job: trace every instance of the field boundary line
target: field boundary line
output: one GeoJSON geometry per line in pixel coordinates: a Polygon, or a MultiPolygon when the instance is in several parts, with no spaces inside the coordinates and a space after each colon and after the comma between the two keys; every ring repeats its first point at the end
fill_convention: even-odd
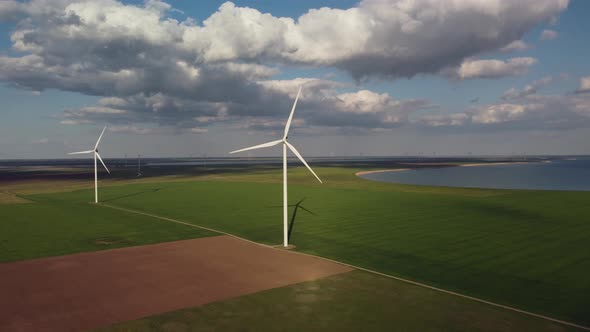
{"type": "Polygon", "coordinates": [[[131,209],[124,208],[108,204],[100,203],[98,205],[110,208],[136,214],[144,215],[150,217],[201,229],[228,236],[257,245],[272,249],[285,251],[291,253],[312,257],[338,264],[399,281],[421,287],[452,295],[496,307],[546,320],[568,326],[578,328],[583,330],[590,331],[590,327],[584,326],[574,323],[531,312],[467,295],[444,289],[388,274],[324,257],[299,251],[286,250],[247,239],[230,233],[178,220],[149,213],[131,209]]]}

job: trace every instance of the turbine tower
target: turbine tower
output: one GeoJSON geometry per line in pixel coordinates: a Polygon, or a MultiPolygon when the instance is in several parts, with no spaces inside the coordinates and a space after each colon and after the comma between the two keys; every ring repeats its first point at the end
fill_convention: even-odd
{"type": "Polygon", "coordinates": [[[288,247],[288,202],[287,179],[287,148],[289,148],[316,178],[321,184],[322,182],[293,145],[288,142],[288,135],[293,116],[301,90],[301,86],[299,89],[290,114],[285,127],[283,138],[278,140],[230,152],[230,154],[262,148],[271,147],[283,143],[283,227],[284,238],[283,243],[284,247],[288,247]]]}
{"type": "Polygon", "coordinates": [[[98,203],[98,194],[97,171],[97,158],[101,163],[109,174],[110,174],[110,172],[106,166],[98,152],[98,146],[105,131],[107,127],[105,126],[102,131],[94,147],[94,149],[85,151],[83,151],[68,153],[69,155],[82,154],[86,154],[93,153],[94,157],[94,169],[95,191],[95,203],[98,203]]]}

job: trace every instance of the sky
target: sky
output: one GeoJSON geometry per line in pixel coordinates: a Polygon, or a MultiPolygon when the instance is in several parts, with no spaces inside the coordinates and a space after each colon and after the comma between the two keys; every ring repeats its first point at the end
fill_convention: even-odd
{"type": "MultiPolygon", "coordinates": [[[[264,1],[52,0],[1,0],[0,11],[0,159],[41,158],[67,158],[67,152],[90,149],[105,125],[109,126],[100,146],[102,157],[117,158],[139,154],[150,157],[228,156],[229,151],[280,138],[298,88],[302,88],[289,138],[304,156],[400,156],[590,154],[590,45],[588,41],[590,2],[582,0],[458,0],[448,1],[388,0],[338,1],[334,0],[264,1]]],[[[279,148],[249,152],[249,156],[278,156],[279,148]]]]}

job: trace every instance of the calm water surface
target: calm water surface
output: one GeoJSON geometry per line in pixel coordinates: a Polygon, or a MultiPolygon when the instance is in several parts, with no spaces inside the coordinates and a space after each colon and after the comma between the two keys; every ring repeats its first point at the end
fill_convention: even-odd
{"type": "Polygon", "coordinates": [[[514,189],[559,190],[577,190],[590,191],[590,158],[578,160],[558,160],[547,163],[537,163],[468,167],[455,167],[433,168],[392,172],[373,173],[360,176],[366,179],[385,182],[419,185],[483,188],[514,189]]]}

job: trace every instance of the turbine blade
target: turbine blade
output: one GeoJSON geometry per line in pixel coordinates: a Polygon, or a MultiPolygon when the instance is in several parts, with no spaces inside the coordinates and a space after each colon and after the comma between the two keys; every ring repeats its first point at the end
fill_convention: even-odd
{"type": "Polygon", "coordinates": [[[301,88],[300,86],[290,114],[286,124],[284,134],[283,139],[286,139],[287,138],[290,127],[295,109],[297,104],[297,102],[301,92],[301,88]]]}
{"type": "Polygon", "coordinates": [[[96,155],[101,163],[102,163],[103,167],[106,169],[109,174],[110,174],[110,172],[108,168],[107,167],[98,153],[96,153],[96,155]]]}
{"type": "Polygon", "coordinates": [[[299,208],[313,215],[314,215],[316,214],[311,211],[301,206],[299,206],[299,208]]]}
{"type": "Polygon", "coordinates": [[[85,154],[94,152],[94,150],[86,150],[88,151],[84,151],[74,152],[68,153],[69,155],[80,154],[85,154]]]}
{"type": "Polygon", "coordinates": [[[241,152],[249,150],[257,149],[261,148],[270,147],[278,144],[282,142],[282,140],[275,140],[277,141],[273,141],[266,143],[265,143],[258,145],[237,150],[230,152],[230,154],[241,152]]]}
{"type": "Polygon", "coordinates": [[[105,126],[102,131],[95,145],[95,149],[97,148],[105,131],[107,127],[108,126],[105,126]]]}
{"type": "Polygon", "coordinates": [[[289,148],[299,159],[308,169],[316,178],[320,183],[324,183],[321,180],[311,168],[303,158],[299,152],[297,151],[295,147],[288,142],[285,142],[286,144],[289,148]]]}

